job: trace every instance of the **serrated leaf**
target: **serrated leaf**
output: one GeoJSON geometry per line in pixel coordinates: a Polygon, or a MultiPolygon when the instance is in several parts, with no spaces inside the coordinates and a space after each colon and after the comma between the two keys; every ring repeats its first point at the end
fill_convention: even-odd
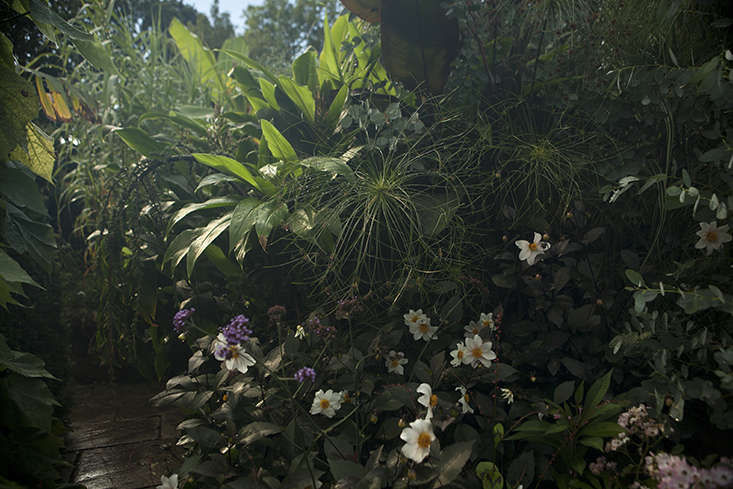
{"type": "Polygon", "coordinates": [[[43,287],[33,280],[23,268],[12,258],[2,250],[0,250],[0,277],[8,283],[22,283],[31,285],[42,289],[43,287]]]}
{"type": "Polygon", "coordinates": [[[54,406],[60,405],[55,399],[44,381],[40,379],[25,377],[14,373],[1,380],[6,384],[5,387],[9,400],[15,404],[20,412],[28,421],[30,425],[42,431],[47,432],[51,430],[52,415],[54,406]]]}

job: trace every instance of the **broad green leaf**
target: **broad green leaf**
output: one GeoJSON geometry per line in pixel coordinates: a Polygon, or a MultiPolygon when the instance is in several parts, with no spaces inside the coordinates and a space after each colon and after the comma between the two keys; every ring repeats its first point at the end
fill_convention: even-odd
{"type": "Polygon", "coordinates": [[[517,487],[521,485],[525,487],[529,488],[535,476],[535,463],[533,451],[526,451],[512,460],[506,472],[506,476],[507,484],[511,487],[517,487]]]}
{"type": "Polygon", "coordinates": [[[439,474],[432,486],[433,489],[439,488],[449,484],[458,477],[467,461],[471,456],[474,440],[464,442],[459,442],[451,445],[441,450],[440,461],[438,468],[439,474]]]}
{"type": "Polygon", "coordinates": [[[19,208],[36,214],[42,216],[47,216],[47,211],[41,194],[33,176],[28,172],[20,168],[13,168],[5,166],[0,166],[0,195],[19,208]]]}
{"type": "Polygon", "coordinates": [[[3,379],[9,399],[18,407],[20,412],[28,421],[30,425],[42,431],[49,432],[51,427],[53,408],[60,405],[55,399],[44,381],[40,379],[25,377],[14,373],[3,379]]]}
{"type": "Polygon", "coordinates": [[[255,222],[255,215],[252,211],[262,203],[254,197],[248,197],[239,202],[232,213],[231,222],[229,230],[229,238],[230,252],[236,247],[242,244],[247,235],[251,230],[255,222]]]}
{"type": "Polygon", "coordinates": [[[327,13],[324,17],[324,24],[323,28],[324,38],[323,48],[319,57],[319,63],[318,72],[321,87],[327,80],[343,80],[340,69],[336,48],[332,39],[332,32],[328,20],[327,13]]]}
{"type": "Polygon", "coordinates": [[[22,307],[24,306],[18,302],[13,296],[12,294],[21,295],[19,296],[26,297],[26,296],[23,292],[22,285],[17,283],[12,284],[7,282],[0,277],[0,306],[6,309],[8,304],[16,305],[22,307]]]}
{"type": "Polygon", "coordinates": [[[198,162],[222,172],[235,176],[248,183],[259,190],[259,184],[250,171],[241,163],[231,158],[225,156],[199,153],[191,154],[198,162]]]}
{"type": "Polygon", "coordinates": [[[250,423],[239,430],[239,442],[246,446],[251,444],[261,439],[274,434],[281,433],[284,429],[283,427],[272,423],[261,421],[257,421],[250,423]]]}
{"type": "Polygon", "coordinates": [[[218,74],[215,69],[215,59],[213,53],[203,45],[197,36],[193,34],[175,17],[169,27],[169,31],[183,57],[190,66],[202,84],[209,84],[215,97],[224,90],[223,84],[218,74]]]}
{"type": "Polygon", "coordinates": [[[609,370],[604,376],[594,382],[587,392],[583,411],[588,412],[593,408],[595,408],[600,403],[610,387],[610,383],[613,370],[609,370]]]}
{"type": "Polygon", "coordinates": [[[46,370],[44,361],[36,355],[29,353],[12,350],[9,348],[3,335],[0,335],[0,371],[7,370],[11,371],[26,377],[31,377],[46,378],[55,380],[59,380],[46,370]]]}
{"type": "Polygon", "coordinates": [[[227,49],[223,49],[219,51],[224,53],[234,58],[243,62],[248,66],[252,68],[261,72],[266,78],[269,82],[273,84],[277,83],[277,77],[272,74],[265,66],[250,58],[238,52],[231,50],[227,49]]]}
{"type": "Polygon", "coordinates": [[[262,95],[260,91],[259,84],[255,78],[252,75],[248,69],[241,66],[235,66],[228,75],[236,81],[237,81],[245,95],[259,97],[262,95]]]}
{"type": "Polygon", "coordinates": [[[130,127],[132,128],[126,128],[116,129],[114,132],[132,149],[148,157],[152,157],[164,153],[166,149],[166,146],[161,144],[150,136],[144,131],[138,128],[130,127]]]}
{"type": "Polygon", "coordinates": [[[111,74],[117,73],[118,71],[111,58],[108,52],[98,40],[85,40],[77,39],[72,41],[75,47],[77,48],[84,58],[97,68],[111,74]]]}
{"type": "Polygon", "coordinates": [[[180,221],[191,213],[201,210],[225,207],[232,207],[239,201],[231,197],[220,197],[218,198],[213,198],[201,203],[191,203],[184,206],[175,213],[173,217],[172,217],[168,226],[168,232],[180,221]]]}
{"type": "Polygon", "coordinates": [[[276,86],[272,83],[261,77],[258,81],[262,95],[267,102],[274,110],[279,111],[280,107],[277,101],[275,94],[276,86]]]}
{"type": "Polygon", "coordinates": [[[558,404],[561,404],[569,399],[572,395],[574,391],[575,381],[566,381],[557,386],[554,392],[553,397],[553,401],[558,404]]]}
{"type": "Polygon", "coordinates": [[[292,161],[297,159],[297,155],[291,144],[287,140],[269,121],[263,119],[261,122],[261,126],[263,134],[266,140],[271,153],[276,158],[285,161],[292,161]]]}
{"type": "Polygon", "coordinates": [[[269,236],[273,228],[280,225],[287,217],[289,212],[286,204],[276,201],[267,201],[253,210],[254,218],[255,230],[257,234],[259,242],[263,249],[266,249],[269,236]]]}
{"type": "Polygon", "coordinates": [[[192,242],[198,235],[198,229],[186,229],[177,235],[169,244],[163,259],[163,267],[168,261],[172,261],[172,265],[171,269],[174,270],[185,256],[188,252],[192,242]]]}
{"type": "Polygon", "coordinates": [[[12,258],[2,250],[0,250],[0,277],[8,283],[22,283],[31,285],[39,288],[43,288],[31,278],[29,274],[12,258]]]}
{"type": "Polygon", "coordinates": [[[641,275],[637,272],[634,270],[630,269],[626,269],[625,274],[628,280],[634,285],[638,287],[640,287],[643,283],[643,279],[641,275]]]}
{"type": "Polygon", "coordinates": [[[27,148],[18,145],[9,157],[26,165],[29,169],[49,182],[53,184],[53,170],[55,158],[53,139],[46,134],[42,129],[32,122],[27,125],[27,148]]]}
{"type": "Polygon", "coordinates": [[[330,471],[334,478],[337,480],[352,478],[355,480],[361,479],[365,474],[365,468],[360,464],[351,460],[332,458],[328,459],[330,471]]]}
{"type": "Polygon", "coordinates": [[[197,260],[209,245],[213,243],[216,238],[229,227],[232,213],[228,213],[214,220],[213,220],[206,226],[200,230],[200,234],[192,242],[187,255],[187,276],[191,277],[197,260]]]}
{"type": "Polygon", "coordinates": [[[302,86],[298,85],[290,79],[285,77],[279,77],[279,86],[298,108],[303,114],[308,122],[314,123],[315,119],[315,101],[311,92],[307,86],[302,86]]]}
{"type": "Polygon", "coordinates": [[[214,244],[210,244],[205,250],[204,254],[216,267],[222,274],[228,277],[237,277],[241,275],[241,270],[238,266],[228,259],[221,248],[214,244]]]}
{"type": "Polygon", "coordinates": [[[308,49],[296,58],[292,65],[293,78],[298,85],[305,86],[309,88],[312,93],[317,93],[319,88],[318,84],[317,65],[317,53],[312,49],[308,49]]]}
{"type": "Polygon", "coordinates": [[[592,422],[582,428],[578,435],[580,437],[599,437],[603,438],[612,437],[624,431],[622,427],[615,422],[592,422]]]}
{"type": "Polygon", "coordinates": [[[304,167],[314,169],[320,171],[332,173],[334,175],[341,175],[345,177],[349,180],[354,180],[355,176],[352,169],[340,158],[326,157],[319,157],[312,157],[301,160],[299,164],[304,167]]]}
{"type": "Polygon", "coordinates": [[[324,121],[329,129],[333,130],[336,126],[344,106],[349,90],[347,85],[342,85],[333,100],[325,116],[324,121]]]}
{"type": "Polygon", "coordinates": [[[492,462],[484,461],[477,464],[475,471],[477,476],[481,481],[483,489],[504,489],[504,479],[498,467],[492,462]]]}
{"type": "Polygon", "coordinates": [[[585,446],[591,447],[596,449],[602,452],[604,448],[603,443],[603,438],[597,437],[584,437],[579,439],[579,443],[585,446]]]}
{"type": "Polygon", "coordinates": [[[220,173],[213,173],[202,178],[197,186],[193,192],[197,192],[202,189],[208,186],[216,185],[222,183],[231,183],[240,181],[238,178],[228,175],[220,173]]]}

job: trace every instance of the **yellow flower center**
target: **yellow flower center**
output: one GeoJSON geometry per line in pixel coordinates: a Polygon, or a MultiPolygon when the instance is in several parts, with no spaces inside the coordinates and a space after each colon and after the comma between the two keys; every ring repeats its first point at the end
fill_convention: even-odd
{"type": "Polygon", "coordinates": [[[417,322],[419,318],[417,315],[413,315],[411,318],[411,322],[417,322]]]}
{"type": "Polygon", "coordinates": [[[231,350],[231,357],[235,359],[239,357],[239,351],[237,350],[231,350]]]}
{"type": "Polygon", "coordinates": [[[482,349],[480,347],[476,347],[472,349],[471,353],[473,357],[478,359],[482,357],[483,353],[482,349]]]}
{"type": "Polygon", "coordinates": [[[538,248],[538,244],[533,242],[534,243],[530,243],[528,246],[531,251],[536,251],[538,248]]]}
{"type": "Polygon", "coordinates": [[[419,328],[422,333],[427,333],[428,331],[428,327],[427,323],[423,323],[419,325],[419,328]]]}
{"type": "Polygon", "coordinates": [[[400,364],[398,359],[395,359],[391,360],[391,366],[394,367],[398,367],[399,365],[400,364]]]}
{"type": "Polygon", "coordinates": [[[710,231],[706,233],[705,240],[709,242],[714,243],[718,241],[718,235],[717,231],[710,231]]]}
{"type": "Polygon", "coordinates": [[[458,359],[462,359],[464,355],[464,354],[463,350],[458,350],[456,355],[458,359]]]}
{"type": "Polygon", "coordinates": [[[437,395],[433,394],[432,394],[430,398],[430,405],[434,407],[437,405],[438,401],[437,395]]]}
{"type": "Polygon", "coordinates": [[[426,432],[422,432],[419,436],[417,442],[417,443],[420,448],[427,449],[430,447],[432,440],[430,434],[426,432]]]}
{"type": "Polygon", "coordinates": [[[329,400],[327,399],[321,399],[320,401],[320,405],[321,409],[325,410],[325,409],[329,408],[330,404],[329,400]]]}
{"type": "Polygon", "coordinates": [[[469,396],[467,392],[463,397],[464,397],[465,402],[469,402],[469,396]]]}
{"type": "Polygon", "coordinates": [[[473,335],[478,334],[479,330],[479,328],[475,327],[474,327],[472,331],[473,335]]]}

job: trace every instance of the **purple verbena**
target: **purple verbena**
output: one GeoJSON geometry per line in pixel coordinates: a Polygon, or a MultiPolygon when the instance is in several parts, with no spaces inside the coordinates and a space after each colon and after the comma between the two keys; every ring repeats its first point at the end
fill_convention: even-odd
{"type": "Polygon", "coordinates": [[[321,337],[331,337],[335,335],[336,329],[332,326],[322,324],[320,320],[317,316],[314,316],[306,321],[306,326],[308,330],[321,337]]]}
{"type": "Polygon", "coordinates": [[[173,318],[172,322],[174,329],[177,333],[183,333],[185,326],[185,321],[195,312],[195,308],[190,308],[186,309],[183,309],[176,312],[173,318]]]}
{"type": "Polygon", "coordinates": [[[294,377],[298,382],[303,383],[308,378],[312,383],[315,382],[316,374],[315,369],[308,367],[303,367],[295,373],[294,377]]]}
{"type": "Polygon", "coordinates": [[[252,330],[248,328],[249,319],[240,314],[231,319],[229,323],[224,327],[220,329],[220,330],[229,345],[234,345],[244,342],[249,341],[252,330]]]}

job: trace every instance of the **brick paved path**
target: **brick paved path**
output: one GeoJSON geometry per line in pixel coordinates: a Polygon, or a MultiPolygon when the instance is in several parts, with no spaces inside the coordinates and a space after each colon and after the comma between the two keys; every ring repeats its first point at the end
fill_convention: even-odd
{"type": "Polygon", "coordinates": [[[74,464],[69,476],[69,482],[83,484],[89,489],[148,489],[160,484],[160,475],[169,475],[179,467],[182,460],[182,451],[175,446],[177,439],[175,427],[181,415],[174,411],[155,408],[149,403],[149,399],[161,390],[156,386],[141,384],[89,384],[69,386],[71,432],[67,436],[66,456],[74,464]]]}

